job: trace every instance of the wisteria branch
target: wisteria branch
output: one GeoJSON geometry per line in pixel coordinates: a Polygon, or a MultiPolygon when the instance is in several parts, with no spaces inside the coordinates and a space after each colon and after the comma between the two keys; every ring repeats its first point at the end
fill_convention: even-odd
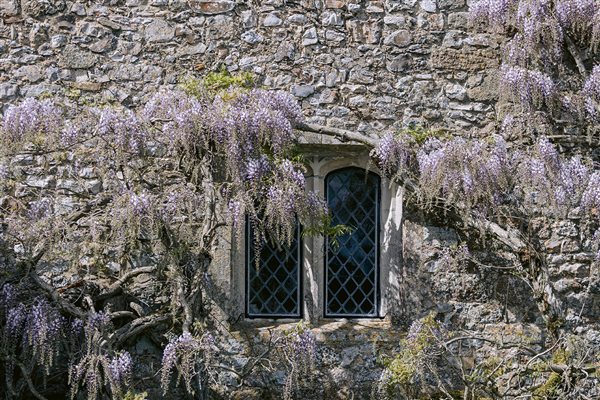
{"type": "Polygon", "coordinates": [[[573,58],[575,62],[579,72],[584,78],[588,76],[588,72],[582,59],[581,54],[576,45],[568,34],[565,33],[564,36],[567,48],[569,52],[573,58]]]}
{"type": "Polygon", "coordinates": [[[304,123],[300,123],[295,126],[295,128],[301,131],[315,133],[323,135],[332,136],[343,142],[347,142],[352,141],[363,144],[372,149],[377,144],[377,140],[363,134],[346,130],[316,124],[304,123]]]}
{"type": "Polygon", "coordinates": [[[16,360],[16,364],[19,368],[20,369],[29,389],[32,395],[39,400],[47,400],[47,398],[40,394],[37,390],[24,364],[16,360]]]}

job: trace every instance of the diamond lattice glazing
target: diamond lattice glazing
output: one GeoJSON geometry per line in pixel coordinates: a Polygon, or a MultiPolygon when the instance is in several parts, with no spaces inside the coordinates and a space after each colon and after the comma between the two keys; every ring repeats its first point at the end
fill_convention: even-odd
{"type": "Polygon", "coordinates": [[[249,229],[248,241],[249,245],[247,265],[247,280],[248,284],[247,293],[247,311],[249,316],[254,317],[264,316],[275,317],[300,317],[300,303],[299,228],[293,241],[289,247],[272,243],[271,241],[265,241],[260,252],[260,261],[256,263],[256,254],[253,243],[253,231],[249,229]]]}
{"type": "Polygon", "coordinates": [[[348,168],[330,173],[326,179],[326,193],[328,206],[332,214],[332,225],[342,224],[351,227],[353,231],[338,238],[339,246],[335,246],[328,239],[326,253],[326,316],[377,316],[377,278],[379,219],[379,195],[380,179],[377,175],[358,168],[348,168]]]}

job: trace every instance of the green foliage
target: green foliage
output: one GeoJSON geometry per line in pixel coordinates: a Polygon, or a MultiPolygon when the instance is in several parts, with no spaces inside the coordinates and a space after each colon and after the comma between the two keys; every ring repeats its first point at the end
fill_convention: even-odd
{"type": "Polygon", "coordinates": [[[147,392],[137,393],[132,390],[130,390],[124,395],[123,400],[146,400],[148,395],[147,392]]]}
{"type": "Polygon", "coordinates": [[[79,89],[73,88],[69,88],[65,90],[65,96],[70,97],[68,98],[76,99],[80,97],[81,95],[81,90],[79,89]]]}
{"type": "Polygon", "coordinates": [[[416,144],[420,145],[427,141],[428,139],[433,138],[440,138],[440,139],[448,137],[448,134],[444,130],[440,129],[430,129],[420,126],[411,126],[404,129],[399,132],[399,135],[405,135],[411,138],[416,144]]]}
{"type": "Polygon", "coordinates": [[[191,77],[180,78],[181,81],[178,86],[182,91],[191,96],[198,98],[202,98],[205,93],[205,89],[203,83],[203,81],[197,78],[191,77]]]}
{"type": "Polygon", "coordinates": [[[201,79],[189,77],[183,79],[179,86],[184,92],[191,96],[199,98],[203,97],[207,93],[212,96],[218,94],[222,94],[232,88],[237,88],[242,90],[246,90],[255,87],[255,79],[253,74],[249,72],[243,72],[233,75],[224,67],[216,72],[209,72],[206,76],[201,79]]]}
{"type": "Polygon", "coordinates": [[[286,329],[282,331],[283,335],[287,338],[289,338],[293,336],[294,335],[300,335],[306,332],[310,329],[308,325],[303,321],[299,321],[299,322],[289,329],[286,329]]]}
{"type": "Polygon", "coordinates": [[[385,388],[388,393],[392,393],[397,386],[409,386],[414,385],[415,378],[422,368],[424,360],[429,357],[428,351],[436,346],[438,339],[434,333],[440,331],[441,327],[439,323],[435,320],[435,313],[433,312],[411,326],[408,338],[401,340],[402,350],[394,357],[382,360],[386,370],[386,381],[384,382],[385,388]],[[414,329],[415,326],[420,328],[414,329]]]}
{"type": "Polygon", "coordinates": [[[249,89],[255,86],[255,80],[253,74],[249,72],[243,72],[233,75],[223,67],[219,72],[210,72],[204,77],[203,82],[204,87],[208,90],[214,92],[224,91],[232,87],[237,87],[249,89]]]}
{"type": "Polygon", "coordinates": [[[558,395],[558,390],[560,385],[562,381],[561,375],[553,371],[546,382],[536,389],[533,393],[533,399],[545,399],[552,398],[558,395]]]}
{"type": "Polygon", "coordinates": [[[355,228],[342,224],[333,225],[331,215],[324,215],[319,223],[312,226],[303,228],[302,233],[303,237],[322,235],[329,239],[329,243],[332,247],[337,248],[339,247],[339,238],[344,235],[352,233],[355,228]]]}

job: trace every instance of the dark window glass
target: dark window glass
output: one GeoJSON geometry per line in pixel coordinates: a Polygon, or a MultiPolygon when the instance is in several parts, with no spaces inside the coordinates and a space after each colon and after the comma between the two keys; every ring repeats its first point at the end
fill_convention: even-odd
{"type": "Polygon", "coordinates": [[[300,227],[298,223],[295,236],[290,246],[276,244],[269,240],[263,242],[257,263],[252,227],[247,222],[246,248],[247,246],[246,275],[247,288],[246,293],[246,311],[249,317],[268,317],[272,318],[281,317],[301,317],[301,303],[300,299],[301,287],[300,227]]]}
{"type": "Polygon", "coordinates": [[[328,174],[325,182],[327,203],[331,213],[333,225],[342,224],[352,227],[353,231],[338,238],[339,245],[335,246],[328,238],[326,242],[325,293],[325,316],[332,317],[378,317],[378,259],[379,225],[380,179],[377,175],[359,168],[346,168],[328,174]]]}

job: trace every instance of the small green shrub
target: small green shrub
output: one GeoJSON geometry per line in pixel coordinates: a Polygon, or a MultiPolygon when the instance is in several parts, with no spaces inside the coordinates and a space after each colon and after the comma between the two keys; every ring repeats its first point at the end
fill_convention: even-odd
{"type": "Polygon", "coordinates": [[[207,95],[212,97],[218,94],[223,95],[232,88],[243,90],[247,90],[255,87],[255,79],[253,74],[249,72],[242,72],[238,74],[231,74],[225,67],[220,70],[215,72],[210,72],[202,78],[189,77],[183,78],[179,86],[186,94],[199,98],[207,95]]]}

